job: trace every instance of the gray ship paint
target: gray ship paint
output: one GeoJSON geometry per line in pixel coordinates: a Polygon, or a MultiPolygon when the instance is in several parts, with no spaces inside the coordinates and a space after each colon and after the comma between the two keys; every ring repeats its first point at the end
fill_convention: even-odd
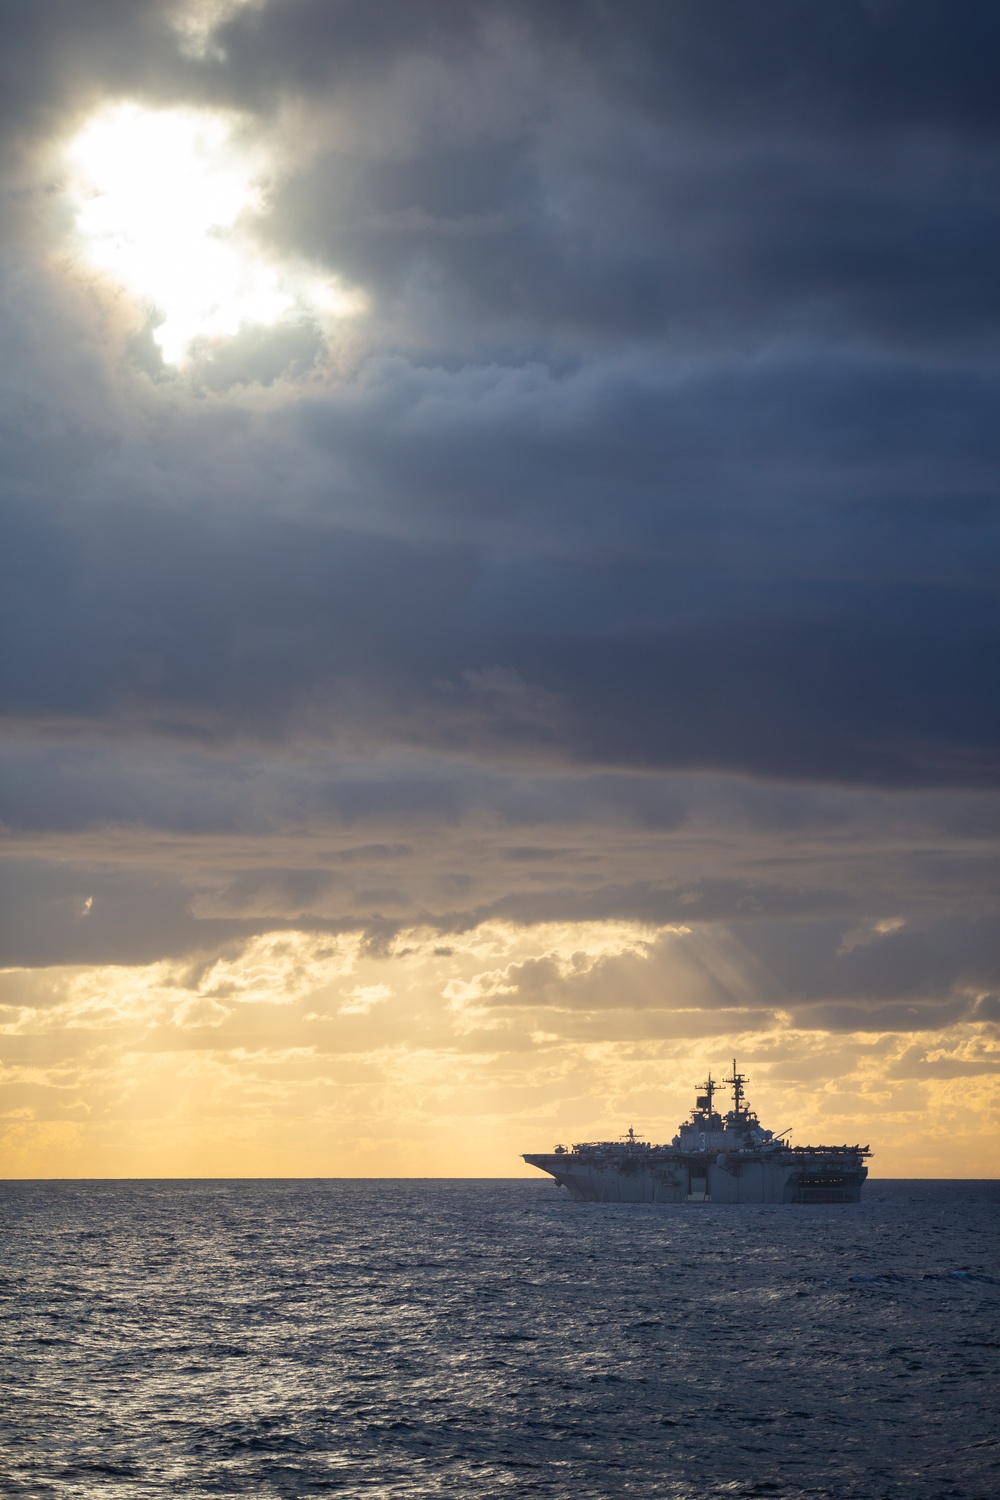
{"type": "Polygon", "coordinates": [[[710,1075],[698,1094],[690,1120],[683,1123],[670,1145],[655,1146],[637,1139],[632,1128],[621,1141],[574,1144],[571,1150],[558,1145],[552,1153],[524,1154],[524,1161],[552,1175],[557,1185],[566,1187],[575,1201],[654,1203],[708,1202],[734,1204],[833,1203],[858,1202],[868,1171],[865,1161],[871,1154],[868,1146],[789,1146],[763,1126],[745,1099],[746,1076],[738,1072],[734,1058],[732,1076],[723,1081],[733,1086],[733,1107],[723,1116],[713,1107],[717,1083],[710,1075]]]}

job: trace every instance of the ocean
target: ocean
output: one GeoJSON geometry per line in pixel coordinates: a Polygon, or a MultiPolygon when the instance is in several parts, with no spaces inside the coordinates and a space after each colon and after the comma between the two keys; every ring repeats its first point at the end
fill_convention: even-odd
{"type": "Polygon", "coordinates": [[[3,1182],[0,1484],[3,1496],[130,1500],[134,1497],[525,1497],[672,1497],[862,1497],[872,1500],[992,1500],[1000,1494],[1000,1266],[1000,1182],[870,1181],[858,1206],[577,1205],[546,1180],[3,1182]]]}

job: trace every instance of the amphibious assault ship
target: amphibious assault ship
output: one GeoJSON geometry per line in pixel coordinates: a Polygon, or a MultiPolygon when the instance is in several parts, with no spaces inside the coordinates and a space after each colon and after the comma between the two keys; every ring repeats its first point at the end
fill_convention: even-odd
{"type": "Polygon", "coordinates": [[[715,1110],[715,1095],[719,1085],[710,1077],[701,1087],[690,1119],[682,1124],[670,1145],[655,1146],[638,1139],[631,1127],[623,1140],[561,1146],[548,1154],[524,1154],[524,1161],[554,1176],[557,1186],[565,1186],[576,1201],[655,1203],[701,1202],[755,1204],[858,1202],[867,1172],[868,1146],[794,1146],[781,1139],[791,1132],[765,1130],[744,1097],[748,1077],[738,1072],[734,1058],[732,1076],[722,1081],[732,1086],[733,1106],[724,1116],[715,1110]]]}

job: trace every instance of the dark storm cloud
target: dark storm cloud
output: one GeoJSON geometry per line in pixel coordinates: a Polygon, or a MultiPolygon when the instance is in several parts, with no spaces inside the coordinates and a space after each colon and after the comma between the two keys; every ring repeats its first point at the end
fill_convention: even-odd
{"type": "MultiPolygon", "coordinates": [[[[270,909],[265,920],[243,917],[196,917],[191,910],[193,891],[174,875],[150,868],[125,870],[98,866],[37,861],[6,861],[1,863],[0,963],[14,968],[68,964],[141,964],[219,950],[227,944],[240,943],[260,932],[303,926],[274,912],[283,872],[272,872],[270,909]]],[[[356,919],[339,923],[314,919],[308,925],[321,932],[359,927],[356,919]]],[[[300,887],[311,879],[314,891],[318,882],[315,872],[296,872],[300,887]]]]}
{"type": "Polygon", "coordinates": [[[643,879],[623,885],[601,884],[589,890],[568,886],[552,891],[525,891],[505,896],[488,907],[477,909],[472,915],[476,921],[497,917],[524,923],[533,921],[614,920],[638,921],[653,926],[756,916],[799,916],[834,905],[851,909],[852,901],[841,892],[828,889],[809,889],[799,881],[793,886],[782,886],[752,879],[707,879],[667,884],[643,879]]]}
{"type": "Polygon", "coordinates": [[[445,340],[442,324],[457,318],[472,328],[453,330],[460,342],[473,328],[497,347],[541,348],[545,340],[571,347],[583,337],[600,344],[622,337],[648,343],[668,337],[675,349],[733,348],[764,338],[873,338],[887,348],[936,348],[958,344],[988,357],[1000,310],[993,264],[1000,228],[990,189],[999,165],[995,142],[899,139],[892,133],[883,141],[776,138],[767,133],[692,141],[683,122],[665,122],[658,153],[639,141],[641,122],[614,117],[580,136],[569,118],[545,151],[520,139],[450,147],[397,160],[321,157],[288,181],[277,197],[279,236],[343,270],[404,307],[420,293],[424,315],[435,314],[424,340],[445,340]]]}
{"type": "Polygon", "coordinates": [[[234,457],[233,427],[220,419],[183,421],[129,472],[117,445],[95,434],[90,447],[63,433],[14,433],[9,468],[22,498],[8,502],[5,704],[11,714],[134,717],[188,733],[280,735],[314,726],[425,743],[540,745],[575,759],[757,770],[769,774],[896,782],[993,780],[997,724],[996,508],[988,489],[995,462],[995,383],[981,376],[817,367],[816,359],[670,383],[645,366],[562,381],[534,372],[481,381],[390,366],[353,391],[257,421],[236,420],[253,461],[234,457]],[[149,503],[150,459],[173,472],[172,505],[149,503]],[[289,508],[281,472],[297,487],[289,508]],[[96,498],[132,485],[139,494],[96,498]]]}
{"type": "Polygon", "coordinates": [[[1000,310],[996,282],[997,52],[1000,24],[990,3],[840,4],[832,12],[786,0],[746,8],[736,3],[503,3],[484,8],[463,0],[277,1],[237,13],[218,33],[219,50],[200,58],[182,55],[170,20],[183,8],[145,0],[5,0],[3,97],[8,128],[19,140],[101,96],[132,93],[151,100],[234,104],[267,119],[289,101],[358,117],[355,131],[336,130],[330,147],[310,127],[277,189],[271,232],[373,287],[398,336],[427,345],[438,358],[482,356],[476,340],[545,350],[552,340],[607,339],[672,339],[694,348],[792,336],[989,348],[1000,310]]]}
{"type": "Polygon", "coordinates": [[[743,939],[755,958],[775,975],[784,992],[805,1003],[839,997],[859,997],[871,1001],[930,1000],[956,988],[973,995],[995,988],[1000,977],[1000,925],[994,915],[974,917],[954,912],[909,924],[899,917],[881,932],[875,923],[845,931],[844,923],[802,923],[795,928],[762,922],[749,927],[743,939]]]}
{"type": "Polygon", "coordinates": [[[85,742],[40,748],[30,739],[2,759],[0,812],[10,832],[1,963],[71,963],[172,957],[284,928],[365,932],[378,946],[413,924],[446,933],[468,933],[486,921],[521,928],[540,923],[611,922],[729,931],[739,943],[727,973],[759,1002],[809,1006],[838,997],[878,1001],[992,992],[997,988],[995,806],[984,794],[906,794],[779,787],[702,777],[573,774],[421,756],[233,755],[128,741],[99,749],[85,742]]]}
{"type": "MultiPolygon", "coordinates": [[[[959,996],[942,1002],[891,1003],[870,1005],[824,1004],[794,1014],[795,1024],[807,1029],[811,1027],[832,1032],[857,1033],[869,1032],[873,1033],[931,1031],[947,1028],[972,1017],[974,1008],[967,997],[959,996]]],[[[991,1070],[981,1067],[968,1070],[979,1073],[991,1070]]],[[[928,1076],[932,1070],[908,1076],[928,1076]]]]}
{"type": "Polygon", "coordinates": [[[119,718],[192,735],[275,737],[297,732],[379,735],[421,745],[538,747],[582,761],[698,767],[888,783],[994,783],[998,701],[994,689],[1000,634],[996,597],[986,592],[981,552],[994,524],[941,514],[856,520],[859,577],[837,578],[851,563],[850,517],[760,517],[756,535],[746,516],[678,516],[676,558],[670,555],[668,503],[656,524],[663,535],[658,556],[525,563],[492,558],[479,547],[358,535],[321,520],[202,506],[181,511],[118,502],[67,509],[35,503],[7,507],[4,624],[10,650],[3,669],[6,712],[25,717],[119,718]],[[884,577],[874,578],[874,549],[887,559],[884,577]]]}
{"type": "Polygon", "coordinates": [[[229,62],[219,73],[258,105],[282,91],[337,97],[344,89],[384,90],[391,117],[414,81],[400,69],[405,58],[431,59],[440,70],[433,100],[418,99],[409,138],[385,130],[372,109],[365,143],[318,154],[279,193],[282,233],[403,302],[419,283],[422,298],[451,309],[450,341],[463,343],[454,318],[480,320],[501,343],[581,336],[681,339],[687,345],[799,334],[982,345],[1000,310],[993,270],[999,224],[990,186],[996,171],[996,12],[987,5],[837,5],[835,13],[798,4],[604,4],[379,7],[309,3],[244,12],[222,34],[229,62]]]}
{"type": "Polygon", "coordinates": [[[1000,928],[995,921],[970,922],[961,918],[940,919],[888,934],[869,929],[862,939],[865,948],[844,949],[852,935],[844,922],[747,920],[745,904],[734,923],[702,925],[689,913],[693,926],[657,940],[646,955],[625,954],[603,958],[583,972],[568,972],[549,956],[507,966],[486,990],[489,1005],[500,1007],[542,1006],[596,1013],[619,1009],[682,1011],[742,1008],[790,1013],[795,1025],[804,1029],[863,1031],[932,1030],[966,1020],[989,1021],[989,1006],[982,1008],[983,991],[995,989],[1000,979],[1000,928]]]}
{"type": "Polygon", "coordinates": [[[465,0],[397,0],[374,6],[363,0],[277,0],[236,14],[218,33],[235,71],[261,88],[328,86],[332,78],[354,77],[367,60],[380,64],[409,52],[460,56],[500,20],[513,26],[516,37],[605,70],[608,90],[625,94],[647,110],[676,114],[707,124],[750,116],[761,122],[815,121],[843,128],[900,119],[919,124],[949,122],[974,130],[1000,123],[990,47],[999,29],[995,11],[985,0],[960,0],[945,13],[931,0],[845,0],[830,11],[801,6],[796,0],[763,0],[750,11],[737,0],[627,0],[612,6],[601,0],[502,0],[487,12],[465,0]]]}
{"type": "Polygon", "coordinates": [[[461,831],[484,819],[498,830],[504,863],[532,863],[580,852],[579,837],[648,834],[654,839],[689,831],[750,840],[746,856],[761,872],[795,857],[824,862],[828,841],[865,859],[869,850],[905,862],[906,876],[896,870],[893,880],[937,892],[970,883],[990,895],[994,879],[983,874],[983,861],[992,861],[1000,823],[1000,807],[989,793],[946,791],[904,793],[681,775],[572,770],[413,753],[370,756],[336,753],[315,744],[269,754],[247,748],[205,750],[171,740],[120,738],[94,743],[78,725],[47,741],[26,733],[0,750],[0,823],[15,838],[71,836],[123,827],[152,834],[293,838],[305,828],[344,833],[351,859],[409,847],[388,835],[395,828],[409,839],[416,825],[461,831]],[[784,849],[771,846],[774,839],[790,841],[784,849]],[[570,836],[568,848],[552,842],[570,836]]]}

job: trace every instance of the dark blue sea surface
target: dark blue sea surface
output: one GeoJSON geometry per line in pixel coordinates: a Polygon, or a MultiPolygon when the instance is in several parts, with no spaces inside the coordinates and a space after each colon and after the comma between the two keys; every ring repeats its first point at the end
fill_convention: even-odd
{"type": "Polygon", "coordinates": [[[574,1497],[889,1497],[893,1500],[994,1500],[1000,1492],[1000,1276],[1000,1183],[870,1182],[860,1206],[577,1205],[547,1182],[331,1180],[0,1183],[3,1270],[0,1471],[3,1496],[122,1500],[145,1496],[574,1497]]]}

